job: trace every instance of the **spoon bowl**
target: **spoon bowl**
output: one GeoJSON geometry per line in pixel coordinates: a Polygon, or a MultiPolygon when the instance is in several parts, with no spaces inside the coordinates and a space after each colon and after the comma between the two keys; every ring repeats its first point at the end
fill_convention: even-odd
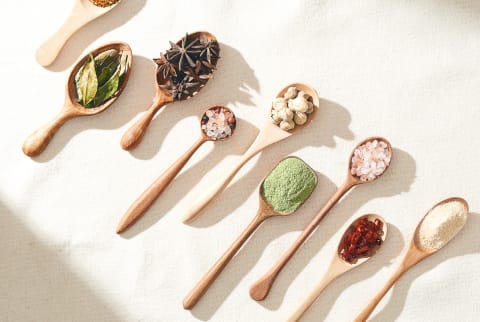
{"type": "Polygon", "coordinates": [[[334,280],[341,275],[354,268],[355,268],[364,263],[374,256],[385,240],[387,235],[387,225],[384,219],[380,216],[373,214],[369,214],[357,218],[345,231],[341,238],[335,254],[332,259],[328,269],[324,276],[307,297],[296,310],[288,320],[290,322],[298,321],[318,298],[325,288],[334,280]],[[359,258],[355,263],[350,263],[343,259],[340,253],[345,238],[356,226],[358,222],[366,217],[370,221],[380,220],[383,224],[382,230],[384,235],[380,236],[382,243],[375,248],[372,252],[368,254],[368,257],[359,258]]]}
{"type": "MultiPolygon", "coordinates": [[[[155,70],[156,88],[156,94],[152,104],[133,126],[126,131],[122,137],[120,144],[124,150],[129,150],[135,148],[141,141],[146,132],[149,125],[156,113],[163,107],[168,104],[179,100],[174,97],[170,92],[161,87],[163,84],[159,83],[158,77],[156,77],[157,73],[157,69],[155,70]]],[[[198,31],[187,35],[189,39],[196,39],[208,41],[217,41],[216,37],[211,33],[204,31],[198,31]]],[[[209,80],[210,79],[206,79],[204,84],[197,92],[192,93],[192,97],[198,94],[198,93],[209,80]]],[[[183,39],[181,39],[175,44],[180,45],[183,39]]],[[[188,97],[184,99],[191,98],[188,97]]]]}
{"type": "Polygon", "coordinates": [[[45,67],[51,65],[56,59],[70,37],[78,30],[89,22],[105,14],[117,6],[120,1],[109,7],[98,7],[88,0],[75,0],[74,6],[68,18],[56,33],[53,35],[38,48],[36,54],[36,59],[39,64],[45,67]]]}
{"type": "Polygon", "coordinates": [[[121,42],[116,42],[104,45],[94,50],[78,61],[72,70],[67,81],[64,105],[61,111],[53,121],[38,130],[28,137],[24,143],[22,149],[26,155],[31,157],[39,155],[46,147],[54,135],[63,124],[68,120],[74,117],[83,116],[89,116],[97,114],[105,110],[114,103],[126,87],[130,74],[132,62],[132,51],[128,44],[121,42]],[[108,100],[96,107],[92,108],[87,108],[78,103],[78,96],[75,83],[75,76],[79,70],[85,63],[89,59],[90,55],[94,56],[109,49],[117,49],[120,54],[125,53],[127,56],[124,78],[116,93],[108,100]]]}
{"type": "Polygon", "coordinates": [[[296,87],[310,95],[314,106],[314,110],[308,118],[309,120],[303,125],[296,127],[290,131],[284,131],[278,126],[272,123],[268,116],[255,140],[245,153],[230,171],[223,175],[201,195],[199,196],[187,210],[183,216],[182,221],[187,223],[195,219],[199,214],[233,179],[239,170],[254,156],[267,147],[271,145],[287,138],[308,126],[316,116],[316,112],[319,107],[320,101],[319,96],[313,88],[305,84],[299,83],[292,83],[283,88],[276,96],[281,97],[287,91],[289,87],[296,87]]]}
{"type": "Polygon", "coordinates": [[[200,120],[201,137],[196,141],[192,147],[188,150],[144,191],[130,207],[119,222],[116,228],[116,233],[121,233],[141,217],[151,206],[178,174],[201,145],[208,141],[226,141],[233,135],[236,127],[236,119],[234,113],[226,107],[222,106],[215,106],[208,109],[202,116],[200,120]]]}
{"type": "Polygon", "coordinates": [[[313,219],[291,246],[273,266],[258,280],[250,287],[250,296],[255,300],[259,301],[265,299],[269,293],[271,288],[277,277],[283,268],[307,239],[316,229],[324,217],[342,197],[347,192],[352,188],[357,185],[374,181],[380,177],[388,168],[389,163],[384,169],[382,173],[378,174],[370,181],[364,181],[359,177],[352,174],[352,161],[356,151],[369,142],[384,142],[390,158],[391,159],[393,155],[391,146],[389,142],[383,138],[379,137],[371,137],[364,140],[357,145],[352,152],[349,158],[349,164],[346,178],[344,182],[337,190],[327,203],[313,219]]]}
{"type": "Polygon", "coordinates": [[[397,269],[392,275],[391,277],[366,306],[357,316],[354,320],[356,322],[361,322],[366,321],[380,301],[399,278],[409,269],[424,259],[435,253],[446,245],[458,232],[458,231],[440,247],[435,249],[426,249],[421,246],[419,241],[419,230],[425,220],[434,209],[439,206],[452,202],[458,202],[462,204],[467,214],[469,208],[468,204],[463,198],[453,197],[444,200],[438,203],[431,208],[422,219],[417,226],[406,252],[397,269]]]}

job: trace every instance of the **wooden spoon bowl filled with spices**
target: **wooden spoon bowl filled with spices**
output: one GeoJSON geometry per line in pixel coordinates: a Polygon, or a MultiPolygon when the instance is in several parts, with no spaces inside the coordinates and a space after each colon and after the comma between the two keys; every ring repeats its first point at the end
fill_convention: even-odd
{"type": "Polygon", "coordinates": [[[91,21],[105,14],[114,8],[121,0],[75,0],[73,8],[70,15],[60,29],[39,47],[36,53],[36,59],[39,64],[43,66],[48,66],[53,63],[70,37],[82,27],[91,21]]]}
{"type": "Polygon", "coordinates": [[[254,156],[267,147],[271,145],[287,138],[308,126],[314,120],[320,101],[319,96],[313,88],[305,84],[299,83],[293,83],[285,87],[280,91],[269,109],[268,116],[253,143],[231,170],[220,178],[201,195],[199,196],[187,210],[182,219],[184,223],[189,222],[196,218],[199,214],[229,183],[235,176],[238,171],[254,156]]]}
{"type": "Polygon", "coordinates": [[[195,152],[202,144],[208,141],[224,141],[229,139],[234,133],[236,126],[236,119],[234,113],[226,107],[220,106],[215,106],[210,108],[202,115],[200,123],[201,132],[201,136],[187,152],[183,155],[158,178],[148,188],[130,207],[124,215],[116,228],[116,232],[120,233],[131,225],[142,216],[155,201],[169,184],[177,175],[195,152]]]}
{"type": "Polygon", "coordinates": [[[258,301],[265,299],[278,275],[300,247],[315,230],[325,216],[341,198],[345,194],[356,185],[372,182],[382,176],[388,168],[393,154],[390,143],[386,139],[379,137],[371,137],[364,140],[357,145],[351,153],[349,160],[349,164],[346,179],[326,204],[302,232],[292,245],[271,268],[258,281],[254,283],[250,289],[250,296],[254,299],[258,301]]]}
{"type": "Polygon", "coordinates": [[[276,216],[287,216],[292,214],[308,199],[315,188],[317,183],[317,177],[315,171],[302,160],[295,157],[287,157],[279,162],[271,172],[266,177],[260,186],[259,193],[259,208],[257,214],[253,220],[239,237],[234,242],[225,253],[211,268],[189,293],[184,299],[183,306],[186,309],[192,309],[208,289],[227,264],[235,255],[250,236],[259,226],[265,219],[276,216]]]}
{"type": "Polygon", "coordinates": [[[91,52],[80,60],[75,66],[71,72],[67,82],[64,106],[55,119],[29,136],[24,143],[22,148],[24,153],[28,156],[32,157],[40,154],[46,147],[54,135],[63,124],[68,120],[74,117],[81,116],[88,116],[100,113],[112,105],[123,91],[127,84],[130,74],[132,62],[132,52],[128,44],[121,42],[117,42],[104,45],[91,52]]]}
{"type": "Polygon", "coordinates": [[[390,278],[354,320],[356,322],[361,322],[366,321],[377,305],[387,292],[404,273],[419,262],[424,259],[440,250],[458,234],[464,226],[467,220],[469,208],[468,204],[463,198],[453,197],[441,201],[431,208],[419,223],[410,242],[406,252],[397,269],[390,278]]]}
{"type": "Polygon", "coordinates": [[[382,217],[372,214],[368,214],[356,219],[347,229],[340,240],[337,250],[322,280],[316,285],[312,291],[296,310],[288,320],[289,322],[298,321],[308,309],[317,299],[325,288],[336,278],[350,270],[364,263],[374,255],[383,244],[387,235],[387,226],[385,221],[382,217]]]}
{"type": "Polygon", "coordinates": [[[155,115],[162,107],[169,103],[188,99],[196,95],[206,84],[212,77],[218,61],[220,52],[220,46],[214,35],[208,32],[201,31],[188,34],[176,43],[170,42],[171,48],[154,60],[157,65],[156,74],[156,80],[157,84],[155,97],[151,106],[130,129],[126,131],[121,140],[121,145],[123,149],[128,150],[137,146],[143,138],[148,126],[155,115]]]}

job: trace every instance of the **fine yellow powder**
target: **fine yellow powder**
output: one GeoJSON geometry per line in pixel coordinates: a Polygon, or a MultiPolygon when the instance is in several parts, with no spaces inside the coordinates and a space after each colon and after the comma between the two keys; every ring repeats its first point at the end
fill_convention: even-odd
{"type": "Polygon", "coordinates": [[[431,251],[440,249],[446,244],[459,232],[466,222],[468,210],[463,203],[453,199],[452,201],[442,204],[434,208],[429,212],[421,223],[417,235],[417,245],[426,250],[431,251]]]}

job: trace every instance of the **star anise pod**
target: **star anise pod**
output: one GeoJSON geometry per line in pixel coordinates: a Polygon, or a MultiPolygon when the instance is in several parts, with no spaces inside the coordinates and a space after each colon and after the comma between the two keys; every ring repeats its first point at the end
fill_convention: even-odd
{"type": "Polygon", "coordinates": [[[171,49],[167,50],[166,57],[171,63],[178,63],[178,70],[182,71],[189,67],[195,67],[195,62],[197,58],[201,51],[200,49],[195,47],[199,41],[198,39],[188,40],[188,32],[181,40],[179,45],[170,41],[171,49]]]}
{"type": "Polygon", "coordinates": [[[177,76],[177,72],[174,64],[170,63],[163,54],[162,52],[159,59],[154,59],[154,62],[158,65],[157,70],[157,80],[159,84],[163,83],[167,80],[168,80],[170,76],[176,77],[177,76]]]}
{"type": "Polygon", "coordinates": [[[171,79],[169,83],[160,85],[159,86],[163,89],[167,91],[171,94],[174,100],[182,100],[187,99],[195,95],[198,91],[203,85],[200,81],[190,76],[185,75],[181,81],[176,81],[175,79],[171,79]]]}
{"type": "Polygon", "coordinates": [[[205,44],[201,44],[201,48],[200,57],[204,59],[204,61],[206,60],[210,66],[206,67],[214,66],[219,57],[219,52],[220,50],[218,42],[215,40],[208,40],[205,44]]]}

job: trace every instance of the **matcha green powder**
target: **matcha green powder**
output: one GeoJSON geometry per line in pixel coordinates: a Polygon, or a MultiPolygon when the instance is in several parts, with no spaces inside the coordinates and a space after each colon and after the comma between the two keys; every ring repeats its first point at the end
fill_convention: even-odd
{"type": "Polygon", "coordinates": [[[281,161],[269,174],[264,181],[261,187],[261,193],[264,199],[275,212],[284,213],[291,213],[297,210],[300,205],[311,195],[317,183],[317,178],[315,173],[306,163],[299,159],[294,157],[290,157],[281,161]]]}

